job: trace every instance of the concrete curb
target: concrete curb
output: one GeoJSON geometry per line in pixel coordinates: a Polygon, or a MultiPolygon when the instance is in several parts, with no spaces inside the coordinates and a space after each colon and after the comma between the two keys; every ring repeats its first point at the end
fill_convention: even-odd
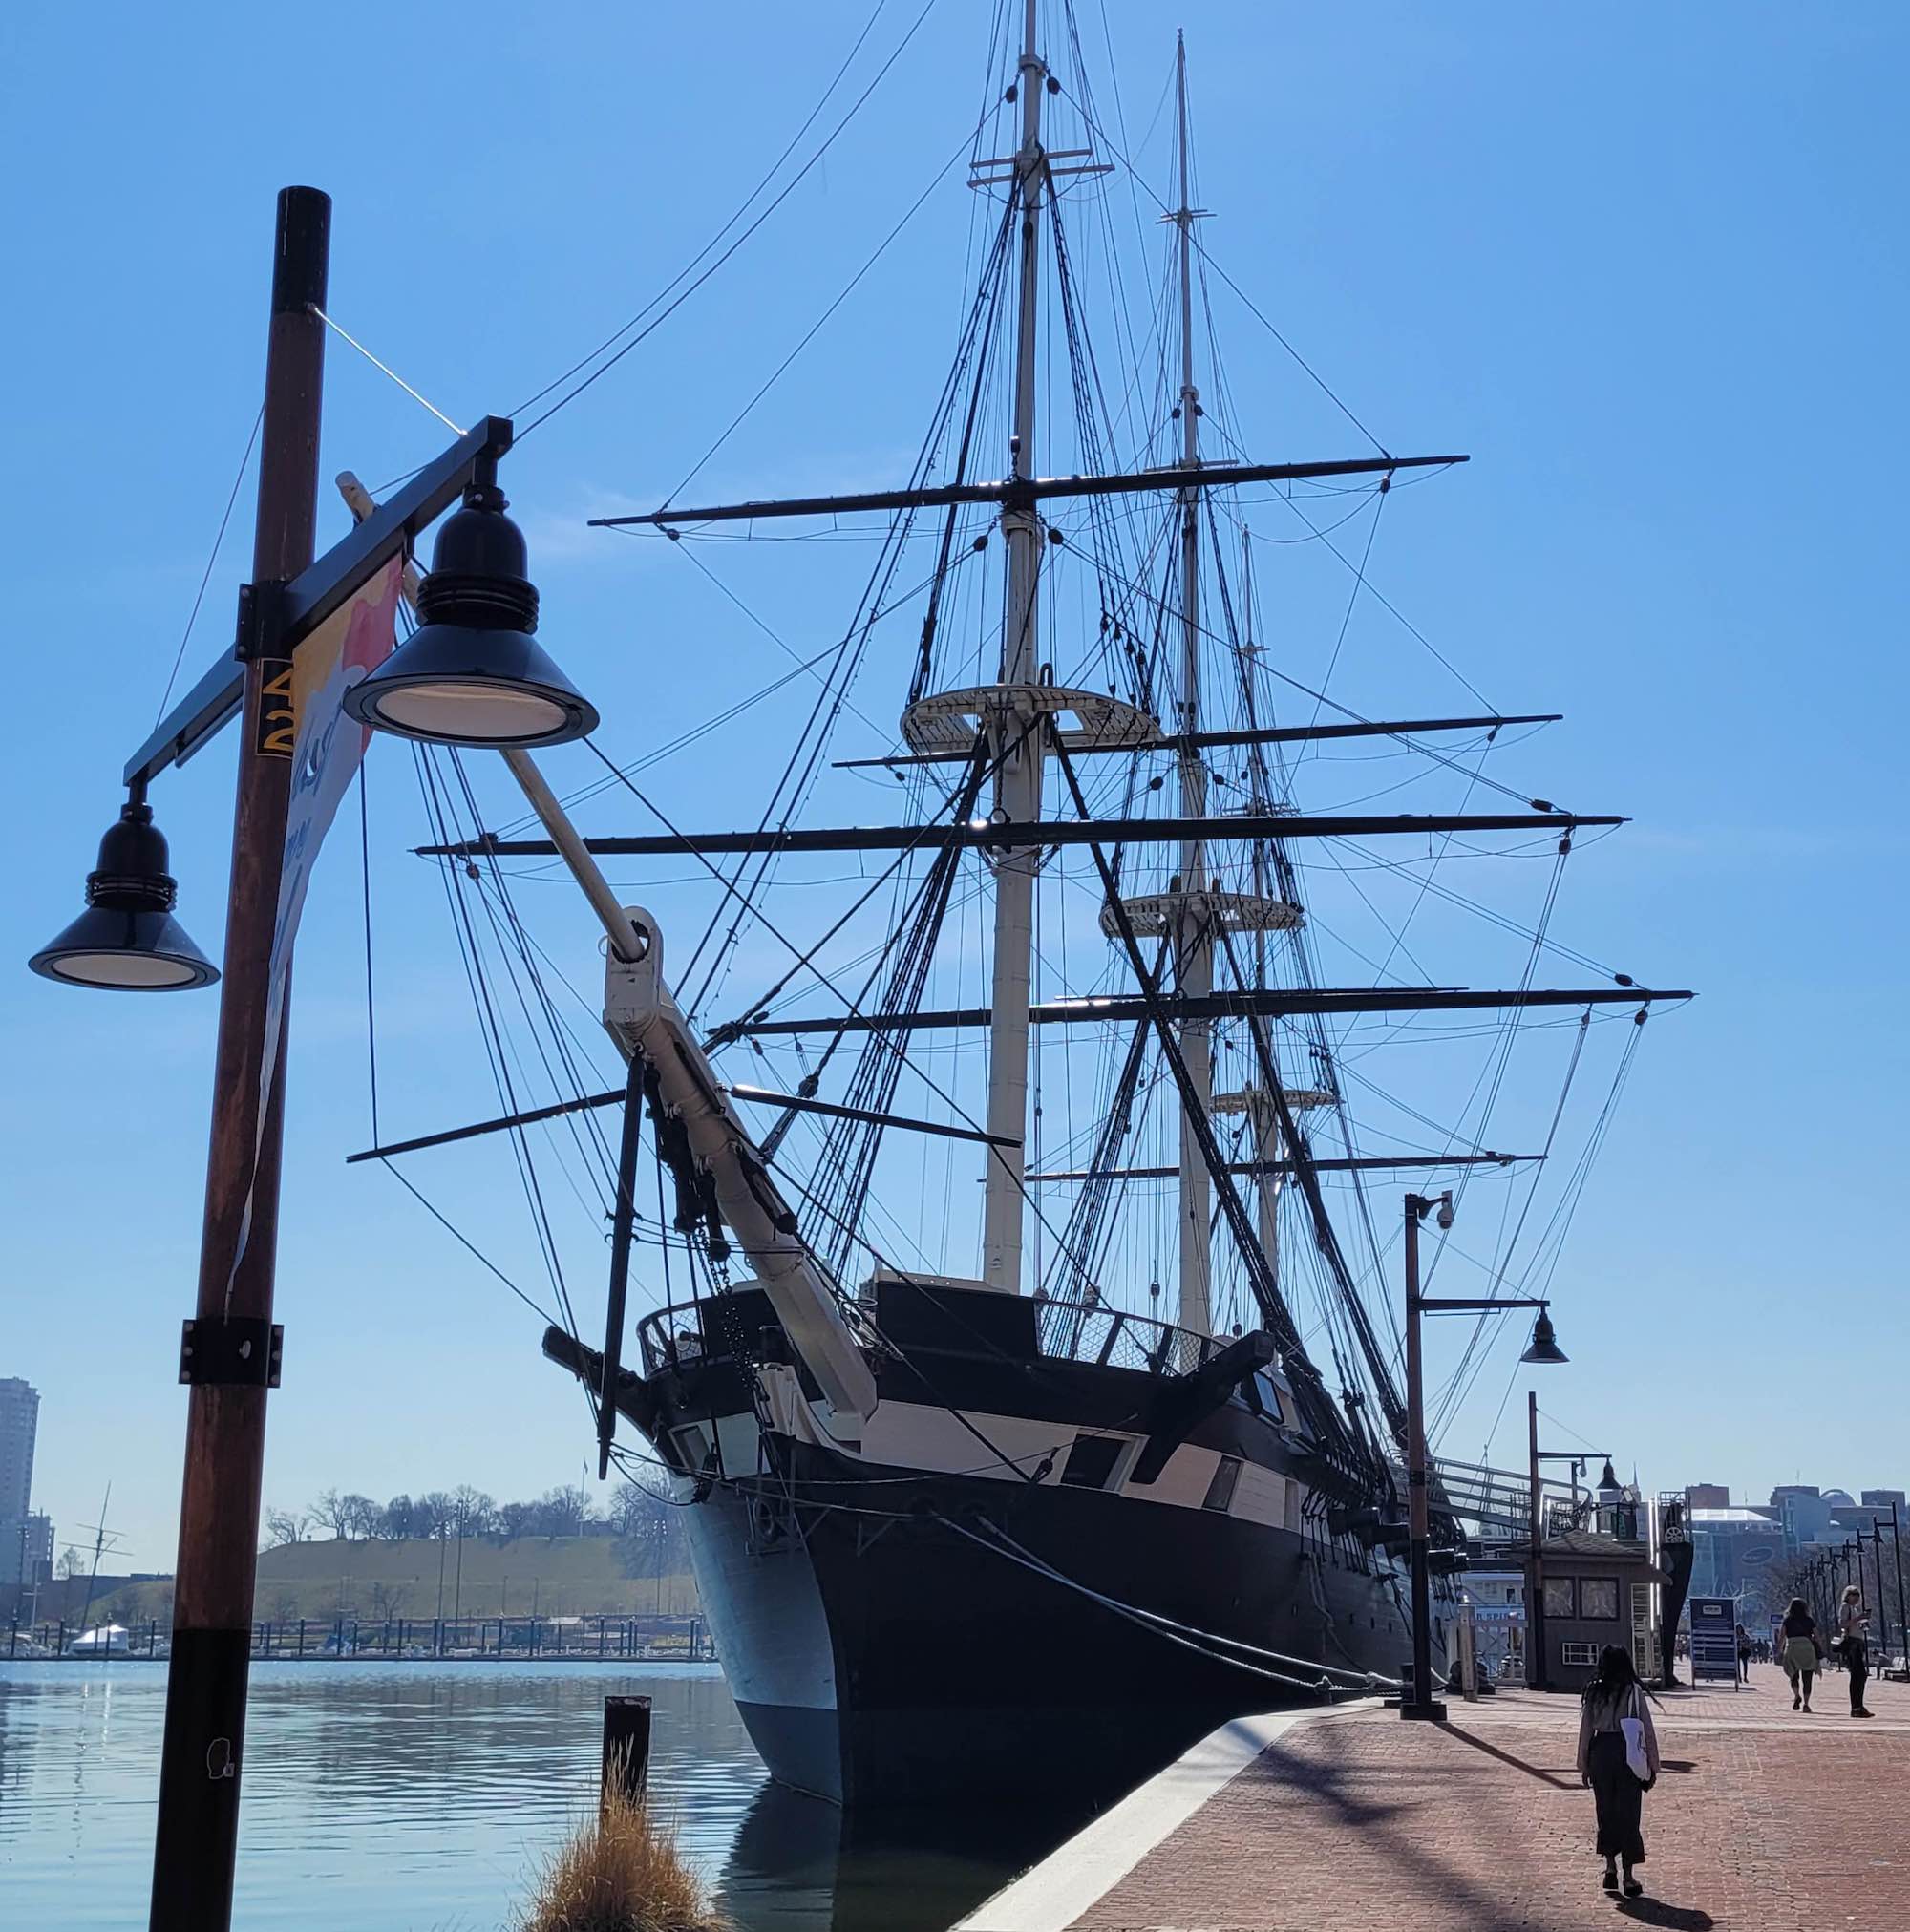
{"type": "Polygon", "coordinates": [[[1339,1706],[1284,1710],[1236,1720],[1218,1729],[960,1921],[952,1932],[1063,1932],[1275,1741],[1297,1725],[1373,1707],[1375,1699],[1363,1699],[1339,1706]]]}

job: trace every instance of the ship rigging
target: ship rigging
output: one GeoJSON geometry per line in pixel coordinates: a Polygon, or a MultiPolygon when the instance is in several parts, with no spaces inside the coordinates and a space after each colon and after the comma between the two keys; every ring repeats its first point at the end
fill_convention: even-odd
{"type": "MultiPolygon", "coordinates": [[[[499,1090],[497,1117],[368,1149],[381,1160],[500,1134],[511,1148],[558,1308],[544,1349],[584,1387],[604,1470],[649,1451],[688,1513],[704,1600],[753,1734],[778,1776],[848,1803],[926,1797],[966,1778],[1003,1793],[1099,1738],[1111,1768],[1151,1761],[1276,1686],[1328,1693],[1384,1682],[1402,1650],[1399,1339],[1368,1177],[1445,1168],[1507,1183],[1492,1295],[1549,1280],[1649,1011],[1687,996],[1609,970],[1598,986],[1545,985],[1549,960],[1589,964],[1550,936],[1562,873],[1581,837],[1623,822],[1532,796],[1485,771],[1506,733],[1555,721],[1539,711],[1368,718],[1329,693],[1390,494],[1466,461],[1452,453],[1253,461],[1214,345],[1183,46],[1176,43],[1168,256],[1144,340],[1118,314],[1111,361],[1091,345],[1085,256],[1121,287],[1106,181],[1146,182],[1095,112],[1085,71],[1065,82],[1045,53],[1038,0],[1017,0],[1008,79],[977,128],[968,183],[989,213],[952,361],[902,486],[660,509],[597,520],[690,556],[726,535],[871,536],[877,553],[837,643],[717,714],[717,729],[801,675],[815,690],[768,785],[753,826],[685,832],[633,760],[561,800],[526,754],[505,754],[541,836],[486,821],[459,754],[414,747],[431,838],[499,1090]],[[1248,510],[1284,508],[1354,577],[1319,684],[1280,668],[1248,510]],[[526,866],[554,860],[584,888],[609,949],[602,1020],[623,1078],[607,1086],[519,904],[526,866]],[[1556,1109],[1519,1154],[1493,1146],[1515,1048],[1551,1011],[1571,1035],[1556,1109]],[[610,1284],[601,1348],[584,1339],[543,1174],[562,1163],[586,1217],[610,1222],[610,1284]],[[1523,1246],[1596,1016],[1632,1020],[1586,1149],[1565,1165],[1532,1247],[1523,1246]],[[1516,937],[1524,958],[1485,987],[1442,983],[1418,963],[1428,906],[1516,937]],[[604,858],[683,860],[702,884],[708,920],[687,943],[605,881],[604,858]],[[1540,914],[1529,924],[1442,878],[1498,838],[1546,869],[1540,914]],[[1328,748],[1367,741],[1409,769],[1376,794],[1312,810],[1300,797],[1328,748]],[[1475,1050],[1470,1093],[1442,1116],[1430,1081],[1382,1085],[1376,1056],[1410,1047],[1475,1050]],[[784,908],[819,854],[857,862],[846,907],[805,928],[784,908]],[[890,825],[814,823],[841,786],[888,780],[908,808],[890,825]],[[644,830],[584,836],[569,812],[607,795],[643,810],[644,830]],[[1387,940],[1377,960],[1322,917],[1321,899],[1367,907],[1387,940]],[[1408,786],[1446,782],[1442,810],[1357,810],[1408,786]],[[842,743],[865,706],[901,713],[887,745],[842,743]],[[1064,1665],[1009,1644],[1032,1620],[1066,1635],[1064,1665]],[[1313,513],[1367,520],[1356,562],[1313,513]],[[1404,902],[1389,924],[1359,875],[1404,902]],[[649,1306],[627,1350],[630,1290],[649,1306]],[[615,1146],[597,1116],[624,1108],[615,1146]]],[[[1489,1307],[1433,1423],[1458,1411],[1495,1319],[1489,1307]]],[[[1464,1561],[1456,1501],[1437,1515],[1446,1575],[1464,1561]]],[[[1078,54],[1072,8],[1046,22],[1078,54]]]]}

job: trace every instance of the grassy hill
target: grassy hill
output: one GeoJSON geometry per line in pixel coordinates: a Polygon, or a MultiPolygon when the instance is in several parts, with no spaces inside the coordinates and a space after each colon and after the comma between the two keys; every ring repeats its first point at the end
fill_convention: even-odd
{"type": "Polygon", "coordinates": [[[679,1550],[662,1554],[663,1576],[655,1574],[659,1553],[652,1543],[600,1535],[587,1537],[449,1539],[306,1541],[265,1550],[259,1559],[254,1615],[261,1620],[356,1618],[431,1618],[439,1614],[441,1573],[443,1616],[488,1617],[500,1615],[692,1614],[699,1608],[695,1586],[679,1550]]]}

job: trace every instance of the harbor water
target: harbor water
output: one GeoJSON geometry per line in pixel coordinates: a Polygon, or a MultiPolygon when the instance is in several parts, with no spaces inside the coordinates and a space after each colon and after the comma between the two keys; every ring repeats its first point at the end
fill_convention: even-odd
{"type": "MultiPolygon", "coordinates": [[[[652,1795],[738,1932],[941,1932],[1072,1827],[1072,1818],[986,1817],[886,1822],[879,1835],[846,1825],[836,1809],[770,1785],[715,1666],[473,1663],[386,1664],[330,1660],[253,1667],[235,1919],[240,1928],[352,1926],[355,1932],[513,1932],[542,1860],[594,1806],[604,1696],[645,1693],[653,1699],[652,1795]]],[[[145,1926],[165,1676],[163,1664],[117,1660],[0,1665],[0,1923],[102,1932],[145,1926]]]]}

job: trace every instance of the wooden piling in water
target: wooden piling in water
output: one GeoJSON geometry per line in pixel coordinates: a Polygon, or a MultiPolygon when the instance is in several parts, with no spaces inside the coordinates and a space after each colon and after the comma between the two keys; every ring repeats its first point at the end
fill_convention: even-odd
{"type": "Polygon", "coordinates": [[[605,1698],[600,1810],[616,1794],[634,1806],[642,1802],[646,1786],[651,1725],[651,1700],[648,1696],[608,1696],[605,1698]]]}

